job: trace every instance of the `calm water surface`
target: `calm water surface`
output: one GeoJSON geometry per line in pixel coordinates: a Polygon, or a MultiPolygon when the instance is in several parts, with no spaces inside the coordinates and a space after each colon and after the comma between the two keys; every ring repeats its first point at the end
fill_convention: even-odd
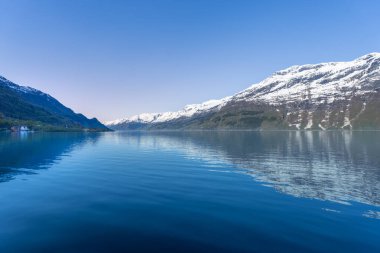
{"type": "Polygon", "coordinates": [[[0,134],[0,252],[81,252],[312,252],[380,252],[380,132],[155,132],[133,132],[127,133],[77,134],[62,133],[0,134]]]}

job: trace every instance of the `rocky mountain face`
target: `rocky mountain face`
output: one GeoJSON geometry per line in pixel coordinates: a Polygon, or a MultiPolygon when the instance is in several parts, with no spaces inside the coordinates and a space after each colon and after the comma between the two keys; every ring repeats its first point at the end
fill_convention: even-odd
{"type": "Polygon", "coordinates": [[[31,128],[45,130],[81,130],[85,129],[101,131],[108,130],[108,128],[101,123],[96,118],[90,119],[86,118],[84,115],[75,113],[70,109],[61,104],[59,101],[47,94],[30,87],[20,86],[0,76],[0,129],[6,129],[13,125],[21,124],[30,126],[31,128]]]}
{"type": "Polygon", "coordinates": [[[295,66],[277,72],[261,82],[253,85],[247,89],[232,96],[217,100],[211,100],[201,104],[186,106],[182,111],[161,113],[143,114],[120,120],[113,121],[106,123],[110,128],[118,130],[135,129],[282,129],[305,130],[353,129],[380,129],[380,53],[372,53],[349,62],[336,62],[295,66]]]}

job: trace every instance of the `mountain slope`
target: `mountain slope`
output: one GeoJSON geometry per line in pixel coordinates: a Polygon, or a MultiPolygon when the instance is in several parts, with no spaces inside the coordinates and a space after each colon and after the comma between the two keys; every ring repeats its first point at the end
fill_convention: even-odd
{"type": "Polygon", "coordinates": [[[380,129],[380,112],[376,109],[380,107],[380,53],[372,53],[349,62],[337,62],[294,66],[278,72],[259,83],[253,85],[247,89],[232,96],[217,100],[212,100],[202,104],[186,106],[182,111],[139,115],[128,118],[106,123],[112,129],[180,129],[184,128],[203,129],[315,129],[323,130],[330,129],[380,129]]]}
{"type": "Polygon", "coordinates": [[[12,125],[17,124],[25,124],[37,129],[54,130],[79,130],[83,129],[100,130],[108,130],[108,128],[101,123],[96,118],[90,119],[86,118],[84,115],[75,113],[70,109],[61,104],[59,101],[49,95],[30,87],[20,86],[0,76],[0,128],[8,128],[12,125]]]}

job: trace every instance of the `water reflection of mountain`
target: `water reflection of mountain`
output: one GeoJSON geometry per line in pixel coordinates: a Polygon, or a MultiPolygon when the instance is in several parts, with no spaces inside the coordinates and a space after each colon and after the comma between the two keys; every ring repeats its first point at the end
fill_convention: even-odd
{"type": "Polygon", "coordinates": [[[295,196],[327,200],[344,203],[353,201],[378,206],[380,205],[380,132],[295,132],[189,132],[129,133],[126,140],[145,147],[173,150],[178,150],[191,158],[201,158],[213,164],[220,162],[227,162],[232,163],[257,180],[269,185],[281,192],[295,196]]]}
{"type": "Polygon", "coordinates": [[[99,134],[95,133],[92,134],[78,133],[0,133],[0,182],[9,181],[19,174],[31,174],[36,173],[36,170],[49,168],[63,156],[68,154],[75,148],[89,141],[94,142],[98,139],[99,134]]]}

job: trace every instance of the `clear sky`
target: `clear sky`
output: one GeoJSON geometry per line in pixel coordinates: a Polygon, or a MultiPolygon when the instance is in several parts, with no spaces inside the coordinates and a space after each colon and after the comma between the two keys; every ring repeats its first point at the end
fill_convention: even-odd
{"type": "Polygon", "coordinates": [[[0,75],[20,84],[34,87],[50,94],[69,107],[90,117],[96,116],[101,120],[110,120],[144,112],[155,112],[177,110],[188,104],[231,95],[261,80],[273,72],[289,66],[299,64],[350,60],[370,52],[380,52],[380,0],[281,1],[197,0],[138,0],[134,1],[56,0],[0,0],[0,75]]]}

